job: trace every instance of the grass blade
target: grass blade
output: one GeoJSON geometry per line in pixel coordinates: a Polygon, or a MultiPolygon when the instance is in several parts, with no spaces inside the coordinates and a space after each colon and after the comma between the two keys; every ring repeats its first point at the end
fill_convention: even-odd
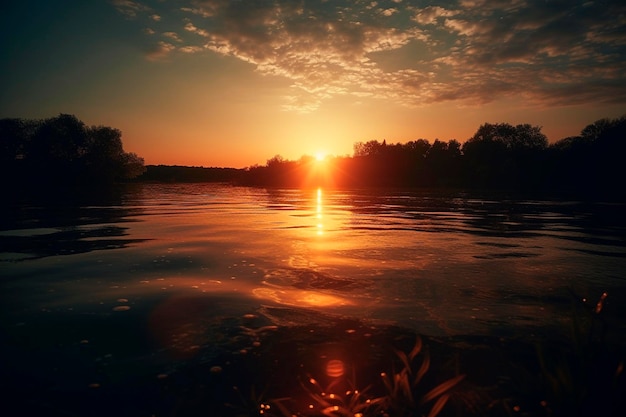
{"type": "Polygon", "coordinates": [[[428,370],[430,365],[430,357],[427,352],[426,352],[425,356],[419,369],[416,374],[413,384],[416,385],[419,383],[428,370]]]}
{"type": "Polygon", "coordinates": [[[465,378],[465,375],[459,375],[446,381],[434,388],[425,395],[422,400],[422,403],[426,403],[439,396],[443,394],[452,388],[465,378]]]}
{"type": "Polygon", "coordinates": [[[447,402],[449,398],[449,394],[444,394],[437,400],[430,411],[428,415],[428,417],[436,417],[443,408],[447,402]]]}
{"type": "Polygon", "coordinates": [[[418,335],[416,339],[416,341],[415,345],[411,351],[408,356],[409,360],[412,361],[422,349],[422,340],[420,336],[418,335]]]}

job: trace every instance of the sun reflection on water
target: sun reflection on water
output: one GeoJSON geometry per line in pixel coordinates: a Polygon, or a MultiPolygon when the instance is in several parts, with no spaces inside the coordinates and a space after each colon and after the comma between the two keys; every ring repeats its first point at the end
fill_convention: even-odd
{"type": "Polygon", "coordinates": [[[253,295],[259,298],[271,300],[280,304],[304,307],[322,307],[343,306],[352,305],[353,302],[345,298],[334,295],[321,293],[321,292],[309,290],[283,289],[261,288],[256,288],[252,290],[253,295]]]}
{"type": "Polygon", "coordinates": [[[317,192],[316,208],[317,230],[317,235],[321,235],[320,236],[324,234],[323,213],[323,206],[322,189],[318,187],[317,192]]]}

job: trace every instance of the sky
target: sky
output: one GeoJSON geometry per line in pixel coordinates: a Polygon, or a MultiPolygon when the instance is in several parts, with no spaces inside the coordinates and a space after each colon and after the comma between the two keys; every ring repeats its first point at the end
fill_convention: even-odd
{"type": "Polygon", "coordinates": [[[71,113],[87,124],[120,128],[125,150],[141,155],[147,164],[240,167],[262,164],[278,153],[288,160],[316,154],[352,155],[354,143],[376,140],[392,143],[421,139],[466,142],[484,122],[540,125],[550,142],[578,134],[585,126],[601,118],[616,118],[626,114],[626,6],[623,1],[531,0],[453,0],[447,1],[391,0],[380,1],[304,0],[19,0],[0,4],[0,117],[36,119],[71,113]]]}

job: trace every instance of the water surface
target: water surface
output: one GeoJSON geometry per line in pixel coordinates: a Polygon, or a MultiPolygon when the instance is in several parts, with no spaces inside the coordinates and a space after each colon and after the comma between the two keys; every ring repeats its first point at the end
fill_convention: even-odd
{"type": "Polygon", "coordinates": [[[608,295],[604,306],[612,333],[619,339],[625,332],[626,223],[623,204],[486,196],[461,193],[436,193],[420,191],[308,190],[245,188],[211,184],[136,184],[119,193],[94,200],[19,201],[8,205],[0,226],[0,288],[3,303],[4,357],[12,357],[11,375],[60,388],[100,386],[103,372],[108,380],[132,378],[128,365],[149,362],[149,374],[167,374],[179,361],[203,355],[206,361],[251,331],[251,319],[259,330],[323,323],[325,319],[357,320],[374,328],[391,324],[428,336],[555,337],[569,332],[573,302],[594,305],[604,291],[608,295]]]}
{"type": "Polygon", "coordinates": [[[2,265],[4,293],[12,292],[15,308],[36,311],[53,308],[99,309],[123,297],[132,306],[153,293],[173,295],[190,292],[236,296],[254,309],[265,304],[303,307],[347,316],[398,323],[428,334],[484,333],[519,326],[544,326],[558,322],[567,313],[569,288],[584,297],[599,297],[602,292],[623,287],[626,246],[622,205],[569,201],[497,200],[461,195],[439,195],[402,191],[380,194],[364,191],[310,190],[271,190],[198,184],[190,185],[144,185],[130,190],[113,205],[74,207],[20,207],[19,218],[13,218],[0,233],[3,242],[2,265]]]}

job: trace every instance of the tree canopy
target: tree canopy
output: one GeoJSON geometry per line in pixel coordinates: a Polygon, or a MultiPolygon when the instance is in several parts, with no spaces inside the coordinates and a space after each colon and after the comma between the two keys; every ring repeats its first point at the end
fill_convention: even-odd
{"type": "Polygon", "coordinates": [[[55,117],[41,120],[29,120],[14,118],[0,119],[0,158],[3,182],[15,185],[33,186],[38,185],[80,185],[112,183],[137,177],[145,171],[143,159],[137,155],[123,150],[121,130],[105,126],[87,126],[74,115],[61,114],[55,117]]]}

